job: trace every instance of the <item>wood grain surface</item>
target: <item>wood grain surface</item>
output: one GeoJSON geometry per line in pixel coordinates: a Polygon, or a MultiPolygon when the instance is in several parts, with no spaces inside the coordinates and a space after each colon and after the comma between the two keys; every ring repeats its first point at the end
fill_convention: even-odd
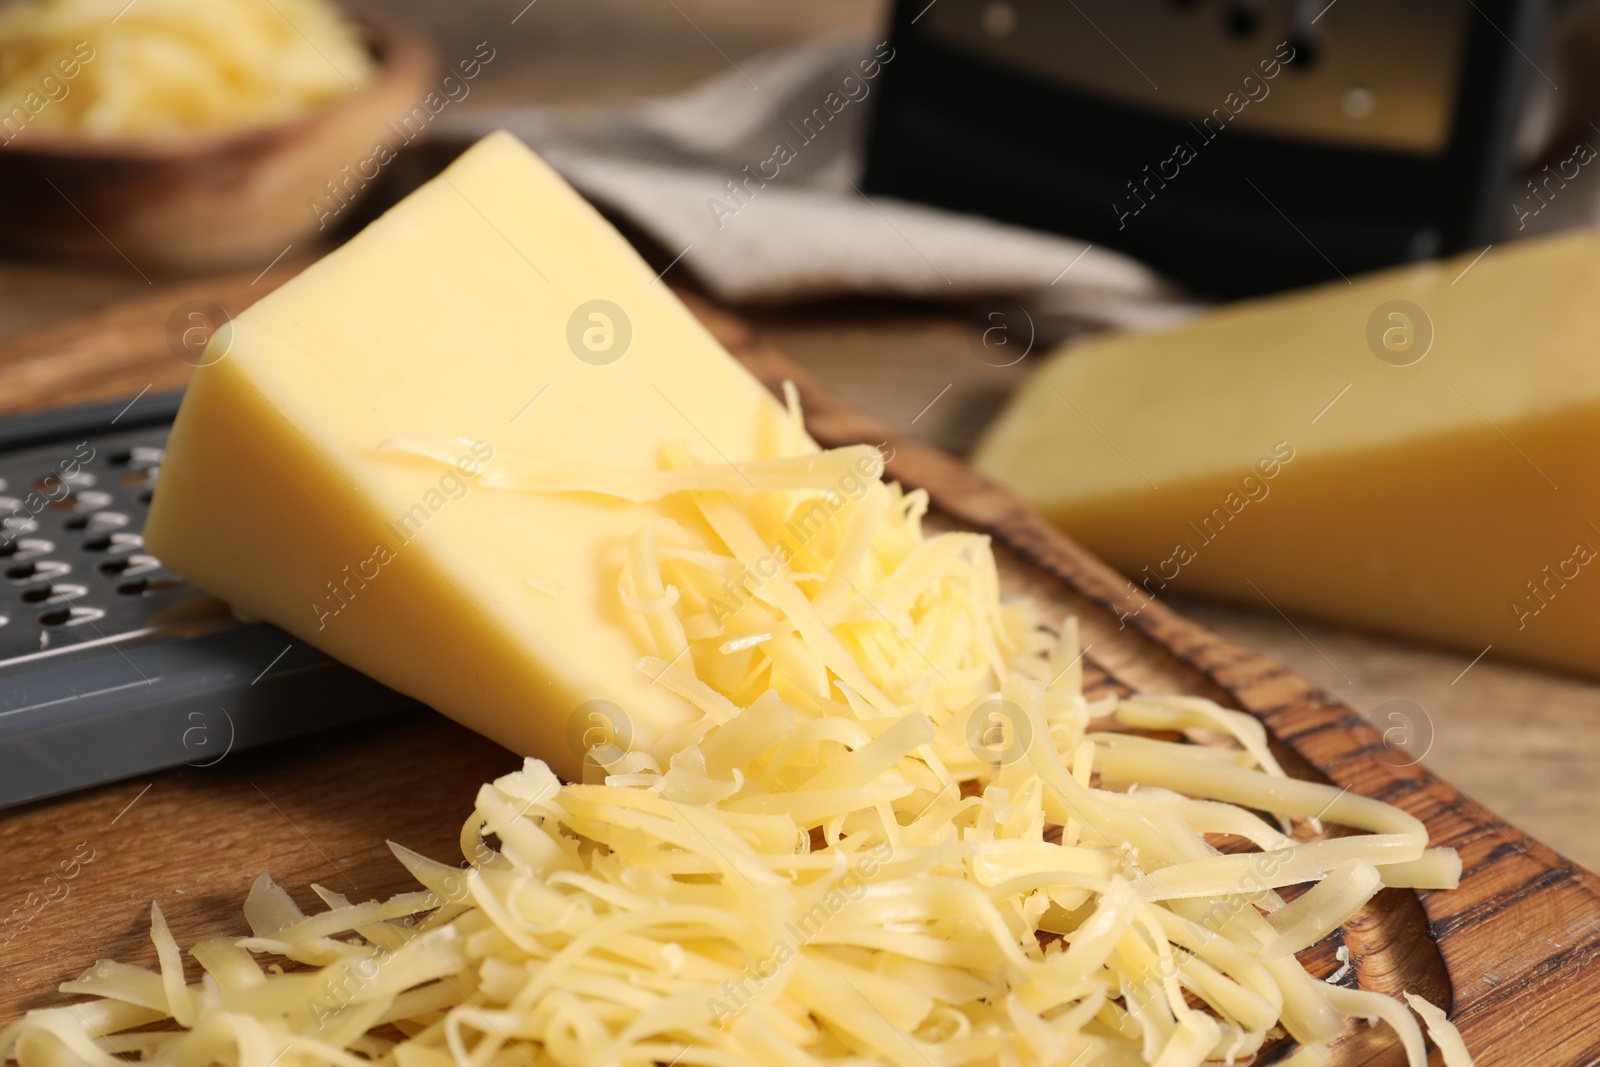
{"type": "Polygon", "coordinates": [[[126,300],[0,343],[0,416],[100,400],[182,389],[196,368],[179,357],[182,330],[192,323],[186,315],[206,304],[218,306],[226,316],[238,313],[290,277],[305,263],[296,261],[257,279],[248,274],[223,275],[165,286],[150,295],[126,300]]]}
{"type": "MultiPolygon", "coordinates": [[[[1386,891],[1340,932],[1363,988],[1419,991],[1448,1006],[1482,1065],[1600,1063],[1600,1016],[1576,1008],[1600,1004],[1600,879],[1496,817],[1385,741],[1362,717],[1301,677],[1183,619],[1162,604],[1130,601],[1122,578],[948,454],[887,433],[824,390],[740,321],[690,297],[694,310],[747,366],[772,387],[787,377],[801,385],[813,434],[825,443],[886,442],[894,451],[889,475],[930,492],[940,524],[989,532],[996,540],[1005,584],[1082,621],[1094,687],[1203,694],[1261,717],[1290,770],[1397,804],[1426,822],[1435,844],[1457,847],[1464,861],[1463,885],[1451,892],[1386,891]]],[[[243,930],[240,904],[252,878],[267,869],[308,908],[312,880],[364,900],[407,888],[407,877],[382,844],[390,838],[443,860],[458,855],[457,837],[477,784],[516,766],[516,757],[438,716],[418,714],[229,757],[208,769],[183,768],[0,814],[0,847],[9,861],[0,875],[0,912],[21,917],[0,940],[0,1022],[21,1010],[63,1003],[53,987],[103,956],[149,965],[148,903],[158,901],[181,944],[243,930]]],[[[182,384],[188,367],[171,356],[163,325],[172,297],[163,295],[0,351],[0,368],[27,391],[0,390],[0,403],[28,407],[105,395],[107,380],[123,395],[182,384]]],[[[1358,1025],[1338,1051],[1342,1064],[1402,1062],[1387,1030],[1358,1025]]],[[[264,288],[241,276],[198,288],[196,294],[234,310],[264,288]]],[[[1332,969],[1329,941],[1306,959],[1318,975],[1332,969]]]]}

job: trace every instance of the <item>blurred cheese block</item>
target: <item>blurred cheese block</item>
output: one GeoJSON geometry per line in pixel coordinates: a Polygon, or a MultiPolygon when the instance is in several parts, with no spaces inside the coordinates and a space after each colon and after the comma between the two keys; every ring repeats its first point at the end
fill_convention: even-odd
{"type": "Polygon", "coordinates": [[[1582,234],[1528,242],[1443,262],[1401,268],[1311,290],[1229,306],[1172,332],[1110,336],[1069,347],[1036,372],[980,444],[974,463],[1132,578],[1128,611],[1147,595],[1208,594],[1448,644],[1592,673],[1600,671],[1600,292],[1600,237],[1582,234]]]}
{"type": "Polygon", "coordinates": [[[632,666],[650,648],[616,595],[626,538],[662,514],[695,524],[690,504],[636,504],[582,494],[538,495],[474,485],[469,475],[494,455],[533,457],[629,470],[658,470],[663,445],[686,441],[713,461],[755,458],[788,431],[781,406],[710,336],[609,224],[517,140],[495,133],[344,246],[249,309],[214,340],[177,417],[146,531],[146,544],[170,567],[205,590],[514,749],[576,777],[592,700],[615,704],[640,746],[691,715],[688,705],[632,666]],[[377,446],[398,437],[459,442],[459,472],[430,459],[377,446]]]}

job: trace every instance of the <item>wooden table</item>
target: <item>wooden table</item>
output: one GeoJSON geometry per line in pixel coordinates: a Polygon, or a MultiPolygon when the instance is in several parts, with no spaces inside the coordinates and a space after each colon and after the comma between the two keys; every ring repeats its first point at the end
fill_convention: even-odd
{"type": "MultiPolygon", "coordinates": [[[[0,815],[0,914],[39,903],[46,875],[93,850],[62,898],[37,908],[28,929],[0,948],[0,1020],[23,1008],[61,1002],[51,987],[91,960],[67,945],[133,962],[149,962],[143,915],[155,887],[180,943],[238,928],[238,902],[263,867],[291,888],[315,881],[362,899],[404,889],[409,880],[380,844],[386,836],[438,857],[454,854],[453,829],[467,813],[476,784],[515,765],[509,754],[432,715],[386,723],[376,740],[355,730],[232,757],[207,770],[181,769],[0,815]]],[[[1181,610],[1220,634],[1279,660],[1369,715],[1390,699],[1410,699],[1426,713],[1416,740],[1431,767],[1494,810],[1588,867],[1600,869],[1600,685],[1590,681],[1463,655],[1233,607],[1183,601],[1181,610]]],[[[759,49],[830,29],[873,26],[882,9],[848,0],[762,5],[762,15],[731,0],[684,0],[625,32],[606,29],[631,7],[622,0],[543,0],[520,23],[539,32],[505,41],[512,62],[481,84],[482,99],[590,99],[673,89],[726,67],[717,47],[736,60],[759,49]]],[[[1001,370],[978,361],[967,344],[968,310],[876,302],[852,302],[783,310],[747,310],[746,315],[782,348],[857,408],[902,432],[963,453],[1037,359],[1001,370]]],[[[226,293],[244,302],[305,263],[291,256],[265,277],[146,282],[129,270],[97,270],[0,261],[0,411],[26,410],[180,384],[188,370],[157,343],[75,348],[56,361],[20,361],[20,335],[135,297],[141,305],[104,314],[101,333],[143,322],[194,294],[226,293]]],[[[480,39],[470,20],[448,27],[445,44],[480,39]]]]}

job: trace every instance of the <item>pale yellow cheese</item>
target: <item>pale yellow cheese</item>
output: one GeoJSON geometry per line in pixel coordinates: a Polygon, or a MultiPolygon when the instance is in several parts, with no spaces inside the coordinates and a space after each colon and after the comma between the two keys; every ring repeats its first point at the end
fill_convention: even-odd
{"type": "Polygon", "coordinates": [[[196,580],[503,739],[574,766],[573,740],[598,750],[595,780],[565,786],[537,759],[479,789],[456,866],[394,848],[424,890],[361,903],[318,888],[326,909],[310,917],[264,875],[244,903],[252,937],[204,940],[190,951],[207,973],[193,985],[161,909],[151,909],[156,971],[103,961],[61,991],[95,1000],[36,1012],[0,1032],[0,1064],[101,1063],[128,1051],[165,1064],[199,1043],[227,1062],[309,1064],[618,1063],[997,1065],[1244,1062],[1285,1033],[1326,1055],[1348,1016],[1379,1016],[1395,1029],[1411,1067],[1425,1067],[1422,1030],[1395,1000],[1320,983],[1293,960],[1384,886],[1455,887],[1461,862],[1408,813],[1333,785],[1287,779],[1255,718],[1190,696],[1085,697],[1076,622],[1049,630],[1031,598],[1003,597],[990,539],[971,532],[925,533],[926,493],[881,481],[882,457],[868,445],[821,452],[804,433],[795,392],[782,412],[694,323],[575,197],[510,139],[495,138],[281,296],[248,313],[187,398],[156,504],[154,547],[196,580]],[[631,311],[635,345],[604,367],[552,343],[567,302],[599,291],[631,311]],[[383,547],[370,577],[304,613],[305,589],[370,540],[383,547]],[[656,737],[592,738],[575,700],[612,697],[656,737]],[[444,191],[498,225],[518,256],[562,258],[559,272],[531,281],[444,191]],[[415,537],[378,525],[421,494],[415,537]],[[1226,747],[1154,739],[1148,730],[1203,731],[1226,747]],[[1207,839],[1224,832],[1261,850],[1221,856],[1207,839]],[[1277,889],[1317,883],[1288,906],[1277,889]],[[657,399],[701,436],[686,440],[657,399]],[[1326,838],[1318,819],[1358,832],[1326,838]]]}
{"type": "Polygon", "coordinates": [[[1330,284],[1308,291],[1233,305],[1171,332],[1110,336],[1069,347],[1036,373],[981,443],[975,463],[1133,579],[1123,610],[1134,613],[1148,596],[1198,592],[1444,643],[1589,672],[1600,670],[1600,240],[1583,234],[1542,240],[1330,284]]]}
{"type": "Polygon", "coordinates": [[[295,120],[370,83],[377,67],[361,29],[325,0],[25,0],[0,10],[0,108],[0,142],[8,142],[31,127],[106,137],[160,138],[295,120]]]}
{"type": "MultiPolygon", "coordinates": [[[[1256,717],[1193,696],[1085,696],[1076,622],[1066,619],[1052,636],[1034,600],[1002,594],[988,537],[922,530],[926,493],[878,480],[881,457],[868,445],[822,453],[797,433],[789,455],[729,470],[667,447],[662,470],[609,472],[530,458],[492,466],[476,483],[489,492],[689,498],[704,525],[652,522],[631,535],[615,598],[649,621],[657,654],[640,665],[705,712],[647,750],[611,751],[594,782],[562,785],[538,759],[481,787],[460,838],[466,864],[440,863],[392,845],[423,890],[360,903],[315,886],[326,909],[309,916],[264,874],[244,902],[252,936],[203,940],[190,951],[206,974],[192,985],[161,909],[150,912],[156,971],[103,960],[60,991],[94,1000],[35,1011],[0,1032],[0,1064],[14,1051],[20,1067],[115,1066],[114,1054],[137,1050],[146,1064],[177,1064],[200,1041],[216,1061],[289,1067],[385,1065],[802,1064],[812,1067],[1041,1067],[1145,1063],[1168,1067],[1252,1061],[1287,1033],[1326,1062],[1350,1015],[1387,1021],[1413,1067],[1427,1064],[1422,1030],[1396,999],[1321,982],[1293,959],[1350,919],[1382,887],[1454,888],[1462,865],[1413,815],[1334,785],[1286,778],[1256,717]],[[1223,855],[1210,843],[1221,833],[1260,850],[1223,855]],[[1210,743],[1154,739],[1150,731],[1204,732],[1210,743]],[[1358,832],[1324,836],[1319,819],[1358,832]],[[1308,885],[1290,904],[1277,890],[1308,885]],[[269,958],[300,965],[262,970],[269,958]]],[[[1471,1064],[1460,1036],[1436,1008],[1412,998],[1452,1067],[1471,1064]]],[[[449,458],[437,445],[411,441],[412,455],[449,458]]]]}
{"type": "Polygon", "coordinates": [[[340,249],[239,316],[190,386],[172,436],[145,537],[152,552],[195,584],[516,750],[577,774],[586,701],[605,700],[622,709],[639,745],[695,714],[687,703],[632,667],[652,646],[644,623],[623,608],[616,591],[629,537],[658,515],[699,522],[685,495],[645,504],[598,496],[521,493],[479,485],[432,459],[379,445],[396,438],[461,441],[458,456],[472,468],[491,453],[638,471],[659,470],[663,445],[682,442],[711,464],[770,456],[792,430],[776,400],[724,351],[611,226],[513,136],[492,135],[340,249]],[[576,345],[569,343],[569,322],[582,304],[610,300],[631,323],[631,341],[619,360],[586,348],[621,342],[621,322],[579,316],[576,345]]]}

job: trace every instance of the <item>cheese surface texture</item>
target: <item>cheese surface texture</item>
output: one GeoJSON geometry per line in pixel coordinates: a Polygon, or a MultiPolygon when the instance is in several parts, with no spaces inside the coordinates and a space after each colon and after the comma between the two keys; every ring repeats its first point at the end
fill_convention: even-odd
{"type": "Polygon", "coordinates": [[[1491,250],[1483,256],[1401,268],[1307,291],[1233,305],[1173,331],[1108,337],[1069,347],[1037,372],[981,443],[974,462],[1131,578],[1127,611],[1165,593],[1203,593],[1452,645],[1593,673],[1600,667],[1600,438],[1600,238],[1575,234],[1491,250]]]}
{"type": "Polygon", "coordinates": [[[339,249],[236,318],[215,341],[180,410],[145,534],[151,551],[193,583],[513,749],[575,776],[585,742],[568,734],[590,700],[621,707],[640,744],[695,714],[685,701],[630,667],[651,648],[643,625],[617,605],[626,538],[662,515],[695,522],[686,499],[638,503],[587,494],[553,495],[490,489],[476,480],[513,456],[620,470],[657,470],[663,446],[683,442],[712,463],[741,462],[769,454],[790,430],[782,406],[720,347],[609,224],[514,137],[497,133],[339,249]],[[391,446],[416,439],[443,443],[447,464],[391,446]]]}

